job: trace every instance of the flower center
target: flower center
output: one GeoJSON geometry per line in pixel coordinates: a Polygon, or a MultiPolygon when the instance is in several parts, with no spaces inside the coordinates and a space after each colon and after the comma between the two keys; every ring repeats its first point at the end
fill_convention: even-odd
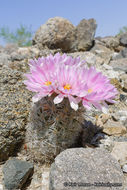
{"type": "Polygon", "coordinates": [[[91,93],[93,90],[92,89],[88,89],[88,93],[91,93]]]}
{"type": "Polygon", "coordinates": [[[51,81],[47,81],[44,83],[46,86],[49,86],[53,83],[51,81]]]}
{"type": "Polygon", "coordinates": [[[64,87],[64,89],[68,90],[72,89],[71,88],[70,84],[66,84],[64,87]]]}

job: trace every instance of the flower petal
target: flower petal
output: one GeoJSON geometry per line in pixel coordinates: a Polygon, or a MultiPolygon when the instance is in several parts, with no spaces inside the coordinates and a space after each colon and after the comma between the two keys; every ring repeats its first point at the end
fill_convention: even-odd
{"type": "Polygon", "coordinates": [[[74,109],[76,112],[78,109],[78,104],[77,104],[73,102],[70,103],[70,104],[73,110],[74,109]]]}
{"type": "Polygon", "coordinates": [[[40,100],[41,98],[46,96],[48,94],[36,94],[36,95],[32,97],[32,100],[34,103],[40,100]]]}
{"type": "Polygon", "coordinates": [[[62,96],[61,94],[57,96],[54,98],[54,104],[57,104],[63,101],[64,97],[65,96],[62,96]]]}

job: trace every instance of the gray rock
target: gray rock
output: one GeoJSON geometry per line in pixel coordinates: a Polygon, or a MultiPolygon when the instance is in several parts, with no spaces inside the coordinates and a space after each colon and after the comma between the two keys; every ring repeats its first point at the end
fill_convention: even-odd
{"type": "Polygon", "coordinates": [[[4,47],[0,45],[0,53],[4,52],[4,47]]]}
{"type": "Polygon", "coordinates": [[[25,132],[25,126],[27,122],[27,118],[29,113],[30,99],[32,95],[28,90],[26,90],[25,86],[22,81],[23,77],[21,72],[14,70],[6,66],[4,66],[0,68],[0,81],[1,85],[0,90],[0,95],[1,99],[0,104],[0,133],[0,161],[6,160],[9,156],[13,154],[13,152],[17,149],[19,144],[24,140],[25,132]]]}
{"type": "Polygon", "coordinates": [[[116,117],[119,117],[120,121],[125,121],[127,117],[127,111],[125,110],[118,110],[116,113],[116,117]]]}
{"type": "Polygon", "coordinates": [[[12,43],[8,44],[6,44],[6,45],[4,49],[4,50],[7,54],[11,54],[13,52],[17,51],[18,47],[18,45],[14,43],[10,44],[12,43]]]}
{"type": "Polygon", "coordinates": [[[25,183],[28,178],[32,175],[34,167],[32,163],[27,163],[29,162],[19,160],[14,158],[15,159],[9,160],[7,161],[3,168],[4,178],[4,184],[6,189],[11,190],[17,189],[21,189],[22,187],[25,183]]]}
{"type": "Polygon", "coordinates": [[[122,165],[126,164],[127,160],[127,141],[119,142],[121,141],[117,142],[114,142],[114,146],[111,152],[112,156],[122,165]]]}
{"type": "Polygon", "coordinates": [[[127,92],[127,78],[124,82],[123,87],[123,91],[126,92],[127,92]]]}
{"type": "Polygon", "coordinates": [[[126,164],[124,166],[123,164],[122,170],[123,168],[123,172],[127,173],[127,164],[126,164]]]}
{"type": "Polygon", "coordinates": [[[10,61],[10,56],[4,52],[2,53],[0,53],[0,67],[3,65],[8,65],[10,61]]]}
{"type": "Polygon", "coordinates": [[[127,58],[123,58],[121,59],[110,61],[110,64],[109,65],[113,67],[114,70],[118,71],[122,71],[127,72],[127,58]]]}
{"type": "Polygon", "coordinates": [[[87,51],[85,52],[80,52],[68,53],[68,55],[74,57],[74,58],[79,57],[80,57],[80,60],[83,61],[85,61],[80,65],[82,66],[86,64],[89,66],[94,66],[98,64],[100,65],[104,63],[104,59],[103,59],[91,52],[87,51]]]}
{"type": "Polygon", "coordinates": [[[28,54],[27,56],[23,55],[21,55],[17,52],[13,52],[11,55],[11,61],[20,61],[28,57],[28,54]]]}
{"type": "Polygon", "coordinates": [[[104,139],[100,139],[100,144],[99,142],[98,147],[100,147],[100,148],[108,150],[110,152],[111,152],[114,146],[114,142],[111,138],[110,136],[106,135],[105,134],[104,139]]]}
{"type": "Polygon", "coordinates": [[[111,49],[116,49],[119,45],[119,39],[117,37],[111,36],[107,36],[103,38],[100,38],[100,41],[104,43],[106,46],[107,47],[111,49]]]}
{"type": "Polygon", "coordinates": [[[124,57],[122,58],[127,58],[127,48],[123,48],[125,49],[121,50],[121,55],[124,57]]]}
{"type": "Polygon", "coordinates": [[[124,46],[127,46],[127,32],[125,33],[120,35],[119,40],[120,40],[120,44],[124,46]]]}
{"type": "Polygon", "coordinates": [[[120,95],[120,101],[121,101],[125,102],[127,99],[127,95],[121,94],[120,95]]]}
{"type": "Polygon", "coordinates": [[[127,129],[127,118],[124,122],[123,120],[123,124],[127,129]]]}
{"type": "Polygon", "coordinates": [[[109,48],[108,49],[105,45],[99,44],[95,42],[95,43],[94,47],[89,51],[99,56],[104,59],[108,60],[108,62],[111,58],[113,53],[109,48]]]}
{"type": "Polygon", "coordinates": [[[113,59],[114,59],[117,60],[115,59],[127,58],[127,48],[123,48],[116,56],[115,55],[113,59]]]}
{"type": "Polygon", "coordinates": [[[95,33],[97,25],[95,20],[94,19],[90,19],[88,20],[85,19],[81,20],[81,21],[76,28],[76,43],[75,41],[78,50],[81,51],[86,51],[88,50],[93,46],[95,33]]]}
{"type": "Polygon", "coordinates": [[[39,52],[40,52],[38,49],[33,46],[29,46],[31,47],[21,47],[17,48],[17,50],[16,51],[11,53],[10,55],[11,59],[12,62],[16,61],[20,61],[30,58],[28,59],[33,58],[34,59],[39,56],[39,52]]]}
{"type": "Polygon", "coordinates": [[[33,42],[34,46],[36,44],[41,50],[45,48],[43,47],[47,47],[50,49],[56,49],[60,48],[63,51],[70,51],[72,48],[72,43],[75,39],[75,27],[67,20],[63,18],[59,17],[54,17],[56,18],[50,18],[46,23],[41,26],[35,34],[34,39],[33,37],[33,42]]]}
{"type": "Polygon", "coordinates": [[[71,189],[80,190],[84,190],[84,189],[88,190],[99,189],[104,190],[102,189],[111,190],[109,189],[118,190],[123,190],[122,184],[123,182],[123,174],[119,164],[111,155],[111,154],[106,151],[103,149],[98,148],[94,149],[90,148],[77,148],[73,149],[68,149],[59,154],[55,159],[55,162],[51,165],[50,176],[50,182],[49,189],[52,190],[73,190],[71,189]],[[120,186],[114,187],[113,188],[113,184],[119,185],[120,186]],[[106,187],[105,188],[106,184],[111,186],[106,187]]]}

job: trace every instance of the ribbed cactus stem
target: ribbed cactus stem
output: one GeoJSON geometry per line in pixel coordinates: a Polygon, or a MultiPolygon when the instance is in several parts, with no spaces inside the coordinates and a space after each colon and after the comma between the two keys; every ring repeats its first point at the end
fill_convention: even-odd
{"type": "Polygon", "coordinates": [[[63,102],[59,104],[55,105],[53,101],[55,95],[51,95],[53,96],[43,98],[39,101],[38,102],[33,104],[32,107],[30,114],[30,121],[28,125],[27,124],[26,135],[26,144],[29,150],[29,152],[32,158],[36,161],[49,163],[53,162],[54,158],[62,151],[70,147],[74,147],[80,134],[82,130],[82,128],[81,124],[83,121],[83,117],[84,109],[83,107],[79,107],[78,111],[74,111],[70,106],[70,104],[67,98],[64,98],[63,102]]]}

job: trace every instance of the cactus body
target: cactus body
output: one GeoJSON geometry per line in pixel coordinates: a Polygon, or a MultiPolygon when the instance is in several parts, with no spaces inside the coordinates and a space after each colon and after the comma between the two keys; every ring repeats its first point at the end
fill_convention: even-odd
{"type": "Polygon", "coordinates": [[[29,150],[29,152],[32,158],[36,161],[42,162],[49,163],[53,162],[54,158],[62,151],[68,148],[73,147],[75,146],[80,134],[82,130],[82,128],[81,124],[83,121],[83,117],[84,109],[83,107],[79,107],[78,111],[74,111],[70,106],[69,102],[67,98],[64,98],[63,102],[59,104],[55,105],[53,101],[54,97],[53,94],[51,97],[47,97],[43,98],[39,101],[38,102],[33,104],[30,114],[30,121],[27,126],[26,133],[26,144],[29,150]]]}

